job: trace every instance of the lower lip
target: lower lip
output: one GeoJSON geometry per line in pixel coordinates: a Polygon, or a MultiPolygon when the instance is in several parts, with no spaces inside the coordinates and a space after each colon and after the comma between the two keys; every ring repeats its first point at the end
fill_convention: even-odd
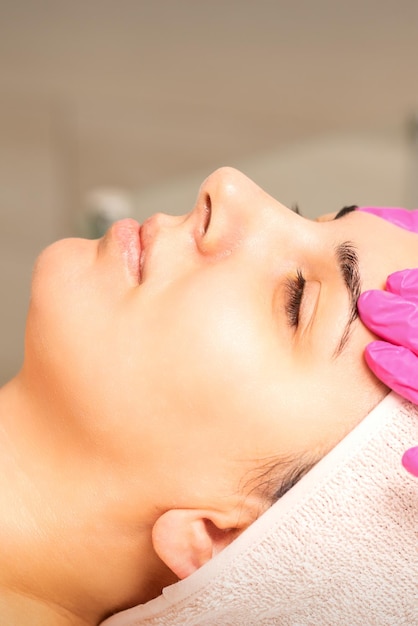
{"type": "Polygon", "coordinates": [[[141,253],[140,230],[140,226],[138,222],[130,218],[115,222],[110,229],[111,236],[116,242],[122,255],[122,257],[130,275],[135,279],[136,283],[140,282],[141,278],[140,265],[141,253]]]}

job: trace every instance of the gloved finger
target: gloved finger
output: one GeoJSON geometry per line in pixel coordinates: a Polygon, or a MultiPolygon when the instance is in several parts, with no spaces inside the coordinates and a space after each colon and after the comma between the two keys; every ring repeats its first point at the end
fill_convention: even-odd
{"type": "Polygon", "coordinates": [[[418,360],[417,356],[407,349],[402,346],[395,346],[386,342],[380,341],[374,341],[367,345],[365,351],[365,359],[372,372],[383,382],[397,393],[415,404],[418,404],[418,391],[416,388],[418,380],[418,360]]]}
{"type": "Polygon", "coordinates": [[[403,455],[402,460],[402,464],[408,472],[417,477],[418,477],[418,446],[408,449],[403,455]]]}
{"type": "Polygon", "coordinates": [[[418,302],[413,302],[395,294],[386,291],[376,290],[370,290],[361,294],[358,300],[357,305],[361,320],[370,330],[383,339],[395,344],[403,346],[413,351],[418,355],[418,302]]]}
{"type": "Polygon", "coordinates": [[[357,210],[378,216],[404,229],[418,233],[418,215],[416,210],[411,211],[403,208],[393,207],[359,207],[357,210]]]}
{"type": "Polygon", "coordinates": [[[388,277],[386,284],[386,290],[399,295],[406,299],[414,301],[418,301],[418,269],[414,268],[415,269],[407,269],[395,272],[388,277]]]}

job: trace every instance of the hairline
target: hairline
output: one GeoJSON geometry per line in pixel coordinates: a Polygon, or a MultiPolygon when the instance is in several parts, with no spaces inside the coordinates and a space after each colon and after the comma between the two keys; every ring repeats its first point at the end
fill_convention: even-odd
{"type": "Polygon", "coordinates": [[[259,496],[268,506],[272,506],[276,502],[316,465],[323,456],[312,452],[307,452],[298,455],[294,454],[270,457],[264,461],[260,466],[260,460],[255,468],[251,472],[252,476],[246,480],[245,485],[251,494],[259,496]]]}

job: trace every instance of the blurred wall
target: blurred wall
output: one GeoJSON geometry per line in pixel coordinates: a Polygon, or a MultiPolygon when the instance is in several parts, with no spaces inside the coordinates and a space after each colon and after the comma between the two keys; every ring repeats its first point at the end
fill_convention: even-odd
{"type": "MultiPolygon", "coordinates": [[[[296,142],[285,148],[263,154],[232,159],[230,164],[239,169],[286,206],[293,207],[296,203],[304,217],[314,218],[325,213],[333,212],[349,204],[367,205],[412,206],[415,198],[418,163],[411,141],[402,133],[356,133],[352,132],[327,135],[296,142]]],[[[193,205],[200,185],[207,173],[203,170],[143,188],[131,196],[133,215],[141,221],[151,213],[161,210],[175,215],[189,210],[193,205]]]]}

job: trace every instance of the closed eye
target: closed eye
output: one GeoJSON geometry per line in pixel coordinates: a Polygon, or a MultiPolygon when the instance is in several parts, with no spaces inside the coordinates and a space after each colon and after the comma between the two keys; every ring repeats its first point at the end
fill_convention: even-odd
{"type": "Polygon", "coordinates": [[[296,276],[287,280],[286,285],[286,298],[285,309],[288,322],[291,327],[297,327],[299,323],[300,310],[306,281],[300,270],[297,270],[296,276]]]}

